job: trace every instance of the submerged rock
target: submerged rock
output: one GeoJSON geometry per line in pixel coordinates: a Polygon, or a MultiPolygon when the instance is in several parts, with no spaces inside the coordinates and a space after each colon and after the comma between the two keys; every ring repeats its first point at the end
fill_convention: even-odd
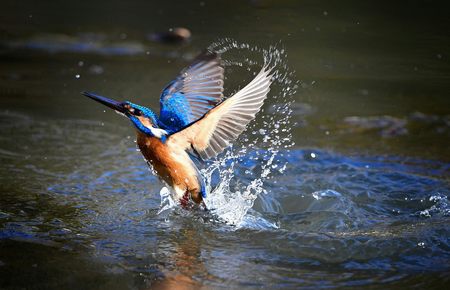
{"type": "Polygon", "coordinates": [[[384,137],[390,137],[402,135],[407,135],[408,131],[406,127],[407,123],[407,120],[390,116],[380,116],[366,117],[353,116],[344,118],[344,124],[350,132],[363,132],[373,130],[379,130],[381,135],[384,137]]]}
{"type": "Polygon", "coordinates": [[[190,30],[186,28],[180,27],[176,27],[178,28],[169,29],[169,31],[165,32],[151,33],[148,37],[149,40],[163,43],[174,44],[178,44],[185,43],[189,41],[192,35],[190,30]]]}

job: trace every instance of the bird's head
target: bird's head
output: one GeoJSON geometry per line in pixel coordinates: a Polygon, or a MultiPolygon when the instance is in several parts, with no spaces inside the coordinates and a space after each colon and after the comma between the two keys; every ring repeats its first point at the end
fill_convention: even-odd
{"type": "Polygon", "coordinates": [[[168,133],[164,130],[158,127],[158,122],[156,114],[148,108],[133,103],[128,101],[120,102],[101,96],[91,93],[87,92],[83,92],[83,95],[88,97],[96,101],[105,105],[131,120],[135,127],[141,132],[149,136],[158,138],[163,139],[168,133]]]}

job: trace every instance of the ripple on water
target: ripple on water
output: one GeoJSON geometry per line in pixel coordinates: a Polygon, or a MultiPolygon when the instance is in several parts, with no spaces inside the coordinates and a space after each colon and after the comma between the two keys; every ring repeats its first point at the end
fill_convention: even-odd
{"type": "MultiPolygon", "coordinates": [[[[28,159],[15,160],[2,168],[4,174],[8,168],[19,167],[21,174],[11,178],[2,173],[2,184],[15,184],[8,194],[3,194],[0,218],[2,238],[11,239],[70,249],[87,249],[123,269],[129,269],[153,277],[156,269],[178,268],[176,261],[190,259],[196,265],[207,264],[209,278],[196,274],[212,282],[229,278],[233,271],[223,265],[247,266],[239,279],[242,283],[250,282],[250,277],[259,278],[262,284],[275,281],[253,274],[259,271],[270,271],[276,281],[294,285],[300,272],[314,285],[319,285],[314,275],[330,266],[334,269],[330,272],[325,271],[328,281],[345,284],[358,279],[363,284],[378,279],[401,279],[411,271],[438,271],[448,269],[449,250],[448,203],[448,181],[443,177],[448,169],[447,164],[434,161],[384,156],[347,156],[323,150],[279,150],[275,164],[287,164],[283,171],[273,170],[251,210],[247,210],[240,221],[240,227],[225,224],[210,213],[192,213],[178,208],[166,215],[158,213],[161,201],[158,193],[163,186],[148,170],[144,161],[134,149],[134,143],[105,133],[111,144],[99,150],[97,140],[101,130],[91,134],[98,124],[73,121],[51,123],[35,121],[32,128],[26,126],[14,129],[37,136],[26,144],[36,150],[28,159]],[[42,134],[47,130],[64,131],[60,141],[42,134]],[[79,155],[68,154],[73,144],[79,144],[79,155]],[[38,144],[57,144],[46,153],[38,144]],[[59,172],[60,164],[53,167],[48,164],[65,162],[64,175],[59,172]],[[187,245],[198,244],[202,247],[191,251],[187,245]],[[64,142],[72,143],[69,148],[62,146],[64,142]],[[352,277],[333,273],[351,273],[352,277]],[[202,255],[217,257],[213,261],[202,255]],[[49,163],[44,161],[43,156],[48,156],[49,163]],[[428,211],[429,215],[419,214],[428,211]]],[[[242,191],[265,171],[260,164],[269,161],[273,152],[251,148],[241,154],[231,168],[232,158],[218,165],[225,169],[233,168],[233,176],[230,180],[228,194],[242,191]]],[[[31,153],[19,142],[6,148],[16,154],[31,153]]],[[[232,212],[234,204],[217,193],[218,197],[224,199],[232,212]]]]}
{"type": "Polygon", "coordinates": [[[311,286],[361,285],[401,279],[416,272],[449,271],[450,249],[448,164],[438,161],[392,156],[355,155],[349,156],[326,150],[292,148],[290,97],[295,91],[296,84],[286,66],[282,49],[272,47],[268,51],[224,39],[211,47],[231,54],[227,67],[236,70],[249,70],[248,77],[264,62],[276,65],[273,93],[277,105],[263,110],[260,116],[234,146],[218,159],[206,164],[202,169],[210,193],[205,202],[210,211],[185,211],[167,200],[168,192],[160,181],[150,173],[132,141],[126,138],[129,127],[100,126],[99,122],[71,120],[49,122],[11,113],[0,113],[2,132],[14,133],[14,138],[3,138],[0,153],[3,162],[0,168],[3,193],[0,197],[0,239],[17,240],[80,252],[89,252],[94,257],[107,260],[113,267],[152,279],[160,272],[169,275],[175,271],[205,281],[211,285],[232,281],[232,286],[292,286],[304,283],[311,286]],[[259,55],[262,59],[242,58],[246,53],[259,55]]]}

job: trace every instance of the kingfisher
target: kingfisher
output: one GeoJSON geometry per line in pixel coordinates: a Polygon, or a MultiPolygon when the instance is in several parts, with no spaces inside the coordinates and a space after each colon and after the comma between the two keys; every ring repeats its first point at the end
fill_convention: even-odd
{"type": "Polygon", "coordinates": [[[153,170],[166,184],[172,188],[171,195],[174,201],[178,201],[183,206],[201,204],[207,193],[205,183],[194,160],[205,161],[215,157],[231,144],[246,128],[261,108],[269,92],[272,81],[272,68],[265,64],[254,78],[243,88],[228,98],[224,98],[223,92],[224,76],[224,69],[220,54],[216,52],[205,50],[193,60],[191,64],[182,70],[162,91],[160,98],[160,108],[159,117],[149,108],[127,101],[121,102],[90,92],[83,92],[82,94],[114,110],[129,119],[136,129],[138,147],[149,165],[153,170]]]}

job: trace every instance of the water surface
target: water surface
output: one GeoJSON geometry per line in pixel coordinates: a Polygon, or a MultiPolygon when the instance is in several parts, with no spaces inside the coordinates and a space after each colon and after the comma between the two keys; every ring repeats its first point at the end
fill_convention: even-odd
{"type": "MultiPolygon", "coordinates": [[[[0,288],[174,289],[179,288],[362,288],[379,289],[430,288],[441,289],[449,283],[450,247],[449,161],[450,105],[449,22],[444,1],[375,2],[289,1],[210,2],[154,3],[139,1],[125,5],[117,1],[89,3],[39,3],[7,1],[1,11],[0,31],[0,288]],[[188,212],[178,208],[160,213],[162,184],[150,171],[136,149],[132,127],[127,121],[79,95],[87,90],[157,108],[160,89],[200,50],[227,37],[265,50],[274,44],[296,76],[291,84],[277,83],[257,120],[220,164],[221,184],[216,172],[214,183],[228,186],[211,194],[210,205],[220,206],[208,212],[188,212]],[[191,42],[180,47],[151,42],[147,35],[176,26],[186,26],[194,32],[191,42]],[[290,101],[291,116],[276,111],[290,101]],[[276,137],[289,137],[289,142],[274,144],[276,137]]],[[[261,55],[242,50],[228,54],[228,61],[255,60],[256,65],[227,66],[226,95],[246,83],[262,60],[261,55]]]]}

